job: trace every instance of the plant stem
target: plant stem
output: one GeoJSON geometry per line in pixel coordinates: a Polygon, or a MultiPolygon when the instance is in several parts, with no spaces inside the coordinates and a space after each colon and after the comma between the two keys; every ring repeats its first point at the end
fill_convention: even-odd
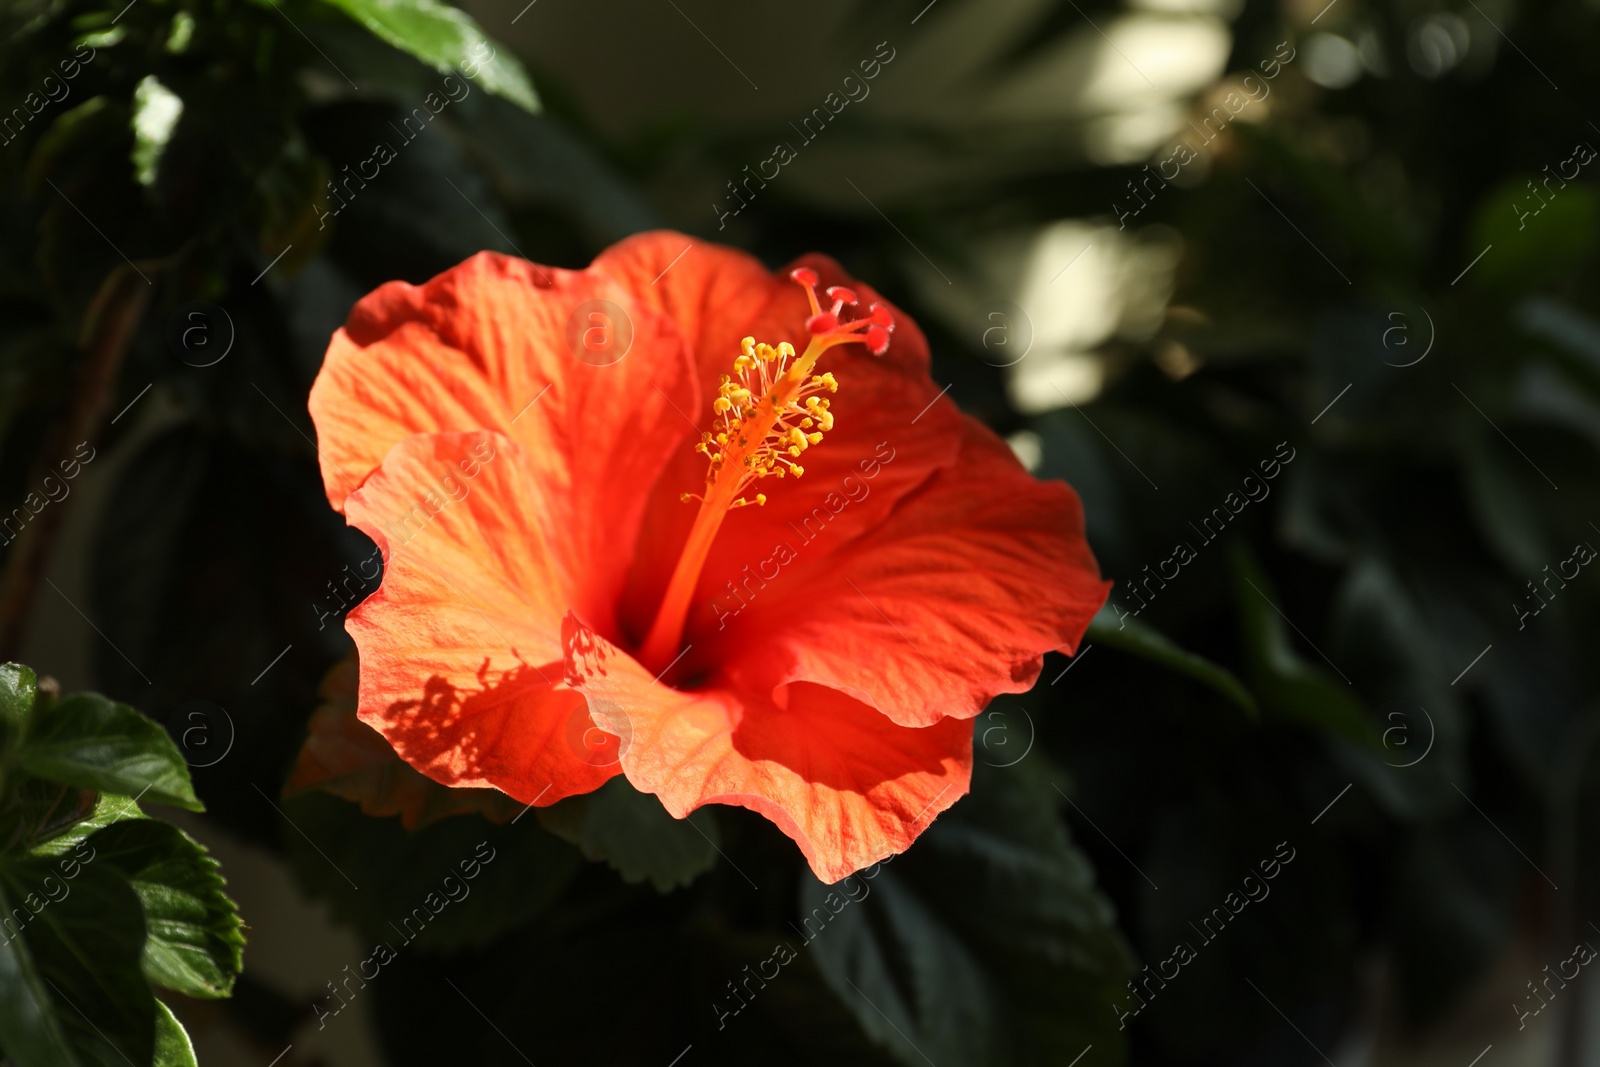
{"type": "MultiPolygon", "coordinates": [[[[95,436],[132,336],[148,305],[151,286],[135,268],[128,264],[110,271],[85,312],[79,346],[81,354],[78,376],[68,410],[42,442],[27,483],[30,488],[42,484],[69,446],[95,436]]],[[[0,661],[14,659],[18,654],[38,580],[42,577],[69,499],[65,498],[46,507],[21,531],[0,574],[0,661]]]]}

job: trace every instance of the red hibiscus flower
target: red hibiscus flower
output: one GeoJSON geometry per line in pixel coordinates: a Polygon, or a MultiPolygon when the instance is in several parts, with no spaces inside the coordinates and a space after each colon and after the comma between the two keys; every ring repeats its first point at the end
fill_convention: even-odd
{"type": "Polygon", "coordinates": [[[822,256],[775,276],[748,255],[658,232],[622,242],[576,273],[485,252],[418,287],[393,281],[361,300],[332,341],[310,399],[328,500],[379,544],[386,564],[381,587],[346,619],[360,654],[358,713],[413,767],[446,786],[497,788],[523,804],[548,804],[622,774],[680,818],[704,803],[739,804],[765,815],[796,841],[816,874],[828,883],[901,850],[969,788],[974,717],[998,694],[1028,690],[1049,650],[1073,651],[1108,590],[1084,538],[1080,502],[1065,484],[1035,482],[994,434],[956,410],[930,378],[927,344],[916,327],[822,256]]]}

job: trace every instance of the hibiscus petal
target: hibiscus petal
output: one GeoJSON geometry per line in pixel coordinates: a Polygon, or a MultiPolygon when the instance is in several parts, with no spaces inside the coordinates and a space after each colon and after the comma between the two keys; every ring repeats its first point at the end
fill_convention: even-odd
{"type": "Polygon", "coordinates": [[[727,686],[684,693],[659,684],[642,665],[569,615],[566,626],[566,681],[586,695],[596,723],[622,738],[621,765],[633,786],[656,795],[674,817],[681,818],[707,802],[739,805],[762,814],[795,840],[817,877],[828,884],[907,848],[922,830],[969,790],[972,761],[972,726],[951,718],[922,729],[901,727],[845,694],[819,686],[790,685],[787,706],[776,706],[760,687],[740,686],[734,678],[719,679],[727,686]]]}
{"type": "Polygon", "coordinates": [[[616,774],[616,739],[594,728],[583,697],[561,683],[561,619],[569,607],[604,603],[579,594],[558,534],[567,518],[564,498],[535,479],[530,451],[495,433],[413,435],[392,448],[382,467],[346,500],[348,516],[382,548],[386,568],[380,590],[350,613],[345,623],[361,654],[359,713],[414,768],[446,786],[495,787],[526,804],[549,804],[564,796],[591,791],[616,774]]]}
{"type": "MultiPolygon", "coordinates": [[[[915,323],[892,307],[897,326],[887,353],[875,357],[857,343],[826,352],[817,369],[832,371],[842,387],[829,397],[837,424],[822,444],[803,453],[804,478],[765,481],[755,488],[769,496],[765,507],[740,509],[726,519],[702,573],[687,629],[692,644],[696,631],[715,628],[733,593],[778,544],[820,537],[840,545],[884,520],[897,501],[955,460],[960,441],[960,414],[929,376],[929,346],[915,323]]],[[[630,237],[599,256],[590,269],[639,295],[638,299],[673,319],[693,353],[706,388],[729,372],[745,335],[772,344],[787,340],[804,349],[809,304],[787,269],[773,273],[750,255],[668,231],[630,237]]],[[[674,454],[652,493],[644,526],[652,535],[641,540],[622,615],[626,628],[639,637],[647,630],[696,514],[697,505],[680,501],[680,493],[702,493],[707,467],[704,457],[685,447],[674,454]]],[[[862,306],[888,303],[870,287],[849,277],[833,259],[815,254],[792,263],[815,270],[821,288],[841,284],[854,290],[862,306]]],[[[699,430],[713,430],[709,405],[698,413],[699,430]]]]}
{"type": "Polygon", "coordinates": [[[710,385],[702,387],[676,325],[603,275],[547,268],[486,251],[419,286],[392,281],[362,299],[333,338],[308,402],[318,433],[320,462],[330,504],[343,511],[346,498],[381,462],[395,444],[411,434],[488,429],[526,444],[541,482],[567,493],[574,501],[565,538],[585,564],[588,581],[614,601],[619,594],[650,487],[671,455],[691,452],[694,418],[709,401],[710,385]]]}
{"type": "Polygon", "coordinates": [[[960,459],[907,499],[882,525],[829,553],[814,553],[803,544],[774,581],[755,591],[737,618],[724,617],[725,630],[706,637],[705,656],[752,675],[760,672],[780,686],[803,681],[829,686],[869,704],[902,726],[928,726],[945,717],[976,717],[997,694],[1028,691],[1038,678],[1044,652],[1061,649],[1071,653],[1109,592],[1084,536],[1082,509],[1075,493],[1064,484],[1039,482],[1026,473],[1004,442],[976,421],[966,417],[960,459]]]}
{"type": "Polygon", "coordinates": [[[424,776],[398,757],[384,737],[357,717],[357,659],[353,653],[330,669],[319,690],[325,702],[314,712],[308,724],[308,734],[283,793],[288,797],[316,789],[359,804],[365,814],[381,817],[398,815],[407,829],[415,830],[456,814],[478,813],[493,822],[505,822],[517,816],[522,806],[496,789],[448,788],[424,776]]]}
{"type": "Polygon", "coordinates": [[[727,373],[739,349],[739,339],[762,329],[790,328],[803,322],[804,296],[797,284],[768,270],[754,256],[671,231],[655,231],[632,236],[604,250],[588,269],[634,295],[638,302],[670,318],[685,340],[703,378],[714,384],[719,374],[727,373]]]}

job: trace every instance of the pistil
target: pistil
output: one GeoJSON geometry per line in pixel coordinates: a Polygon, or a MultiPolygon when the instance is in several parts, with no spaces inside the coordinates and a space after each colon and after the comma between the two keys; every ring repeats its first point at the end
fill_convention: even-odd
{"type": "Polygon", "coordinates": [[[704,495],[683,494],[683,500],[700,499],[700,508],[638,658],[649,668],[662,671],[678,657],[692,597],[714,542],[729,512],[739,507],[765,505],[766,493],[746,494],[747,489],[765,476],[801,478],[805,468],[796,460],[834,426],[829,400],[819,394],[836,392],[839,386],[831,373],[813,375],[817,360],[829,347],[859,341],[880,356],[887,348],[894,321],[887,310],[873,304],[865,317],[848,322],[839,320],[844,307],[857,304],[854,292],[839,286],[828,289],[832,310],[823,309],[815,291],[816,273],[799,267],[790,276],[806,289],[812,312],[805,323],[811,339],[799,357],[787,341],[774,348],[746,337],[734,365],[736,376],[723,375],[713,405],[716,430],[704,433],[696,447],[710,462],[704,495]]]}

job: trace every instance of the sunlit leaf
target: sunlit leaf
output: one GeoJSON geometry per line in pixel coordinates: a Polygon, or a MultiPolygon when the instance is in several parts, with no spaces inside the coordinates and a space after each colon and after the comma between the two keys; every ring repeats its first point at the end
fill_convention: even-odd
{"type": "Polygon", "coordinates": [[[148,935],[143,954],[143,969],[152,983],[193,997],[210,998],[228,996],[242,967],[243,932],[235,904],[227,896],[218,864],[195,842],[171,824],[150,820],[128,820],[103,828],[88,838],[84,845],[94,853],[93,862],[106,864],[121,873],[133,887],[143,906],[148,935]]]}
{"type": "Polygon", "coordinates": [[[0,743],[10,743],[19,735],[33,709],[36,696],[37,678],[32,668],[16,663],[0,664],[0,743]]]}
{"type": "Polygon", "coordinates": [[[90,692],[64,698],[36,724],[15,765],[39,777],[80,787],[128,795],[196,811],[204,809],[191,787],[187,766],[165,731],[134,709],[90,692]]]}
{"type": "Polygon", "coordinates": [[[454,72],[476,80],[489,91],[506,98],[533,112],[540,107],[532,86],[519,61],[504,47],[496,49],[472,18],[459,9],[429,0],[322,0],[350,16],[375,35],[443,74],[454,72]]]}
{"type": "Polygon", "coordinates": [[[155,1049],[151,1067],[198,1067],[194,1049],[187,1033],[168,1007],[158,1000],[156,1004],[157,1014],[155,1049]]]}

